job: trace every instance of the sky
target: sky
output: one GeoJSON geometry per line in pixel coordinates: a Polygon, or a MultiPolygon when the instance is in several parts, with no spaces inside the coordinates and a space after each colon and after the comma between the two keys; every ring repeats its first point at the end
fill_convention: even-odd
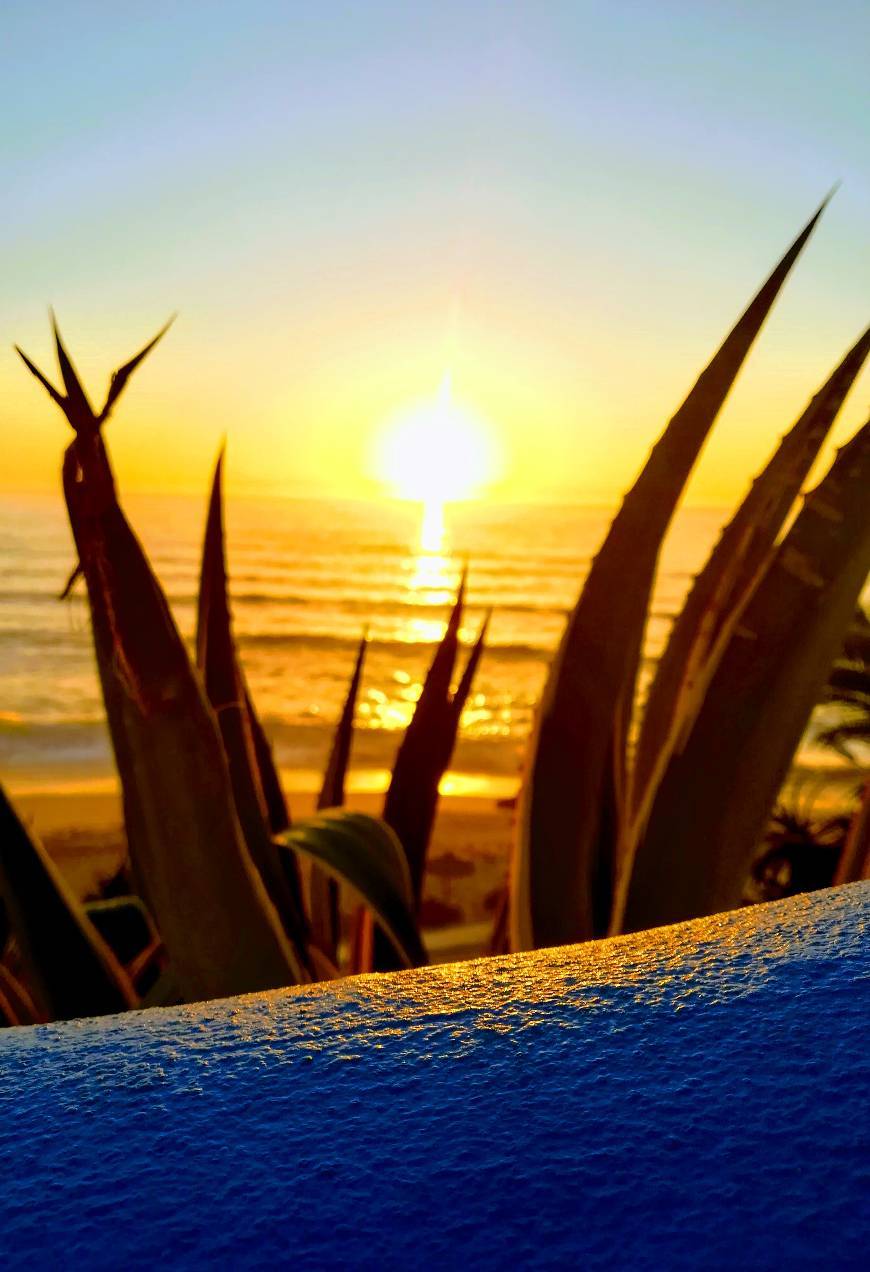
{"type": "MultiPolygon", "coordinates": [[[[870,316],[870,139],[867,79],[870,6],[854,2],[658,0],[395,3],[151,2],[147,6],[49,1],[5,7],[0,55],[3,281],[0,290],[0,492],[56,490],[67,425],[12,353],[13,341],[53,372],[47,309],[52,304],[85,381],[98,396],[110,373],[177,310],[178,322],[131,384],[107,434],[122,490],[204,492],[221,437],[227,436],[229,492],[300,496],[378,493],[377,444],[386,422],[437,391],[448,372],[456,402],[487,424],[501,455],[492,498],[612,503],[631,482],[655,437],[767,272],[836,179],[843,183],[788,284],[724,412],[690,489],[691,503],[731,503],[870,316]]],[[[839,440],[864,421],[870,380],[866,371],[841,418],[839,440]]]]}

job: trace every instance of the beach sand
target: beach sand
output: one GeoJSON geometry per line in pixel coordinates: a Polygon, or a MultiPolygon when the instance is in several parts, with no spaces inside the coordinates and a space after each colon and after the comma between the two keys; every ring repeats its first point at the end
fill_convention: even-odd
{"type": "MultiPolygon", "coordinates": [[[[514,811],[499,805],[495,796],[441,795],[430,851],[421,918],[425,943],[434,962],[444,962],[488,953],[497,893],[506,880],[513,835],[514,811]]],[[[90,897],[117,869],[125,855],[119,794],[110,780],[84,785],[60,785],[58,789],[26,788],[10,791],[21,815],[40,837],[78,898],[90,897]]],[[[817,768],[795,765],[781,794],[787,803],[819,817],[853,807],[855,790],[866,774],[850,766],[817,768]]],[[[348,796],[348,808],[377,815],[382,811],[383,795],[356,791],[348,796]]],[[[314,813],[315,792],[292,790],[287,793],[293,817],[298,819],[314,813]]]]}
{"type": "MultiPolygon", "coordinates": [[[[495,799],[466,796],[442,796],[430,850],[422,916],[425,940],[434,962],[486,953],[491,930],[493,894],[505,883],[512,835],[513,812],[498,805],[495,799]]],[[[45,845],[78,898],[90,896],[115,872],[125,856],[120,801],[117,791],[104,789],[17,792],[13,795],[17,809],[45,845]]],[[[357,793],[348,798],[349,808],[377,815],[381,809],[383,796],[357,793]]],[[[314,793],[293,791],[289,796],[293,816],[301,819],[314,811],[314,793]]]]}

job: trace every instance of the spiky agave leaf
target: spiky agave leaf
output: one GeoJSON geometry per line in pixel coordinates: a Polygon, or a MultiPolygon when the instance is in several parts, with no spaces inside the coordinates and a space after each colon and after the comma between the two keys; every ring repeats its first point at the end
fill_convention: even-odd
{"type": "Polygon", "coordinates": [[[87,585],[97,662],[121,784],[130,855],[140,892],[147,901],[162,936],[181,995],[190,1001],[285,985],[304,976],[245,846],[235,809],[226,761],[218,728],[158,582],[116,499],[114,481],[97,420],[72,407],[69,395],[62,402],[77,435],[63,458],[64,491],[73,533],[87,585]]]}
{"type": "Polygon", "coordinates": [[[99,418],[101,424],[107,420],[114,406],[124,389],[132,373],[141,363],[168,331],[177,316],[173,314],[156,335],[134,356],[112,374],[106,399],[99,418]]]}
{"type": "MultiPolygon", "coordinates": [[[[384,817],[396,831],[408,857],[416,905],[421,901],[428,849],[435,818],[440,782],[449,766],[456,741],[461,717],[485,644],[489,615],[485,616],[479,635],[470,653],[455,693],[451,695],[450,685],[457,657],[467,572],[464,568],[453,610],[399,751],[385,805],[384,817]]],[[[357,933],[355,947],[363,951],[373,950],[374,966],[379,970],[391,970],[396,966],[389,951],[377,934],[357,933]]]]}
{"type": "Polygon", "coordinates": [[[121,1012],[136,1006],[138,1001],[128,977],[71,892],[39,840],[26,829],[0,785],[0,887],[32,989],[38,997],[47,1019],[59,1020],[121,1012]]]}
{"type": "Polygon", "coordinates": [[[748,604],[722,658],[682,749],[674,755],[659,788],[646,829],[637,850],[628,891],[623,927],[627,932],[737,907],[765,823],[842,640],[870,567],[870,427],[867,423],[839,453],[820,485],[811,493],[748,604]]]}
{"type": "MultiPolygon", "coordinates": [[[[344,802],[346,776],[349,764],[357,699],[362,676],[368,637],[366,631],[361,639],[352,676],[341,715],[336,728],[322,786],[317,803],[318,810],[340,807],[344,802]]],[[[340,934],[339,887],[335,880],[328,877],[317,865],[312,865],[309,879],[309,906],[311,939],[335,964],[340,934]]]]}
{"type": "Polygon", "coordinates": [[[344,802],[346,777],[349,765],[356,705],[363,671],[368,641],[368,631],[361,636],[353,671],[341,715],[337,724],[317,805],[319,809],[340,807],[344,802]]]}
{"type": "Polygon", "coordinates": [[[446,747],[445,737],[452,713],[450,688],[458,650],[467,572],[463,571],[455,602],[444,633],[424,682],[421,693],[398,750],[384,807],[384,818],[396,833],[407,857],[415,897],[419,903],[425,869],[426,856],[437,804],[438,786],[446,767],[445,753],[446,747]]]}
{"type": "Polygon", "coordinates": [[[723,628],[735,622],[793,504],[870,349],[870,329],[847,354],[782,441],[720,537],[702,571],[698,575],[677,618],[658,666],[644,709],[633,771],[633,801],[636,808],[641,802],[665,743],[672,720],[680,715],[681,700],[714,649],[723,628]]]}
{"type": "Polygon", "coordinates": [[[290,810],[281,784],[270,743],[255,708],[249,692],[246,687],[245,696],[251,728],[260,780],[267,811],[269,826],[273,833],[278,833],[286,829],[291,823],[290,810]]]}
{"type": "Polygon", "coordinates": [[[488,630],[493,611],[489,609],[484,616],[478,636],[468,658],[459,683],[451,701],[450,724],[446,739],[448,751],[445,762],[445,769],[449,765],[462,714],[466,705],[485,647],[488,630]]]}
{"type": "Polygon", "coordinates": [[[719,411],[779,291],[820,216],[824,203],[783,257],[703,373],[653,449],[637,481],[624,500],[591,567],[577,605],[569,619],[538,710],[529,766],[521,798],[511,884],[511,932],[514,949],[584,940],[607,931],[610,918],[614,861],[622,809],[625,745],[648,606],[661,543],[685,485],[719,411]]]}
{"type": "Polygon", "coordinates": [[[413,892],[405,854],[395,834],[383,820],[363,814],[339,809],[321,812],[315,817],[299,822],[278,838],[280,843],[309,858],[338,882],[355,890],[373,915],[392,947],[400,966],[409,967],[423,965],[428,960],[417,927],[413,892]]]}
{"type": "MultiPolygon", "coordinates": [[[[696,579],[677,618],[659,663],[645,704],[632,770],[632,808],[620,854],[619,866],[623,883],[628,879],[634,845],[646,819],[657,786],[680,735],[689,728],[732,633],[761,576],[780,531],[870,350],[870,329],[853,346],[784,438],[725,529],[696,579]]],[[[621,900],[614,905],[613,928],[619,931],[621,900]]]]}
{"type": "Polygon", "coordinates": [[[62,341],[54,313],[51,309],[50,316],[58,362],[65,391],[66,413],[76,431],[96,431],[96,424],[94,413],[74,367],[62,341]]]}
{"type": "Polygon", "coordinates": [[[233,633],[227,577],[222,488],[223,449],[216,462],[211,491],[203,546],[197,614],[196,657],[210,703],[217,719],[227,759],[235,804],[248,851],[261,876],[299,961],[306,965],[307,927],[299,885],[292,858],[276,851],[269,824],[269,812],[263,788],[252,721],[253,705],[245,684],[233,633]]]}

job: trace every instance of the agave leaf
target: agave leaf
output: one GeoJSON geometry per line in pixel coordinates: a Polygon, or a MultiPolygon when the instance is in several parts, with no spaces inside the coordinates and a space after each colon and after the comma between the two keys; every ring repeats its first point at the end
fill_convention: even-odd
{"type": "MultiPolygon", "coordinates": [[[[470,654],[456,692],[451,697],[450,684],[456,660],[468,568],[463,571],[455,605],[398,754],[385,806],[384,816],[397,832],[409,861],[416,906],[420,905],[428,850],[437,807],[439,785],[450,763],[458,732],[461,717],[485,643],[489,617],[485,617],[477,640],[470,654]]],[[[392,970],[395,965],[382,941],[374,934],[374,966],[379,970],[392,970]]],[[[362,937],[354,943],[364,951],[369,942],[362,937]]]]}
{"type": "Polygon", "coordinates": [[[185,1003],[185,996],[182,988],[170,968],[162,972],[151,988],[143,995],[142,1006],[147,1008],[179,1005],[185,1003]]]}
{"type": "MultiPolygon", "coordinates": [[[[367,645],[367,633],[363,633],[344,706],[336,730],[317,806],[318,810],[340,807],[345,802],[345,780],[350,757],[355,712],[367,645]]],[[[314,864],[310,870],[309,884],[311,940],[335,965],[340,934],[339,889],[335,880],[330,878],[314,864]]]]}
{"type": "Polygon", "coordinates": [[[0,962],[0,1014],[9,1026],[44,1023],[46,1018],[36,1005],[27,990],[4,964],[0,962]]]}
{"type": "Polygon", "coordinates": [[[261,787],[265,801],[270,829],[274,835],[284,830],[291,824],[290,812],[280,780],[269,740],[256,711],[249,692],[246,686],[245,697],[253,740],[261,787]]]}
{"type": "Polygon", "coordinates": [[[425,869],[426,856],[437,804],[438,786],[450,757],[445,755],[452,714],[450,687],[457,656],[467,573],[463,571],[455,602],[442,639],[436,651],[414,711],[398,750],[384,807],[384,818],[397,834],[407,857],[415,897],[419,903],[425,869]]]}
{"type": "Polygon", "coordinates": [[[684,487],[720,409],[782,285],[822,212],[821,207],[771,274],[703,373],[654,447],[635,485],[625,498],[592,565],[554,661],[538,712],[529,767],[521,799],[511,885],[511,932],[513,949],[523,949],[586,939],[606,932],[610,918],[612,877],[621,808],[602,814],[609,790],[620,790],[626,737],[645,622],[661,543],[684,487]]]}
{"type": "Polygon", "coordinates": [[[131,375],[167,332],[177,316],[173,314],[156,335],[135,355],[126,363],[112,374],[106,400],[99,418],[101,424],[107,420],[114,406],[124,389],[131,375]]]}
{"type": "Polygon", "coordinates": [[[638,847],[629,886],[623,928],[630,931],[729,909],[739,905],[754,853],[790,763],[850,621],[870,567],[870,423],[840,451],[827,475],[806,501],[745,610],[714,675],[696,719],[680,751],[674,755],[660,785],[645,832],[638,847]]]}
{"type": "Polygon", "coordinates": [[[292,869],[285,869],[269,828],[269,813],[262,785],[251,716],[250,701],[237,655],[233,633],[227,579],[222,488],[223,450],[218,458],[214,472],[203,547],[198,604],[196,643],[197,659],[207,695],[218,721],[227,760],[235,805],[247,847],[300,963],[306,964],[307,925],[297,880],[292,869]]]}
{"type": "Polygon", "coordinates": [[[448,736],[449,751],[445,763],[445,769],[449,764],[462,714],[468,699],[484,649],[492,614],[491,609],[486,612],[476,641],[469,655],[459,683],[451,701],[451,715],[452,731],[448,736]]]}
{"type": "Polygon", "coordinates": [[[418,966],[428,961],[417,927],[411,881],[404,853],[396,836],[384,821],[367,815],[340,809],[320,812],[317,816],[297,823],[277,839],[279,843],[308,858],[341,884],[355,890],[370,909],[394,950],[401,966],[418,966]]]}
{"type": "Polygon", "coordinates": [[[71,571],[63,588],[58,596],[58,600],[63,601],[67,599],[71,594],[76,583],[82,575],[81,565],[78,562],[71,571]]]}
{"type": "Polygon", "coordinates": [[[29,358],[18,345],[13,346],[25,365],[46,390],[54,402],[66,413],[66,401],[64,397],[51,383],[41,371],[29,358]]]}
{"type": "Polygon", "coordinates": [[[158,938],[150,915],[140,898],[134,895],[120,895],[87,902],[83,906],[85,914],[121,964],[128,967],[141,953],[158,938]]]}
{"type": "Polygon", "coordinates": [[[50,314],[58,361],[66,395],[66,414],[73,427],[78,430],[84,428],[91,429],[95,428],[94,413],[70,358],[62,341],[53,310],[50,314]]]}
{"type": "Polygon", "coordinates": [[[351,679],[342,712],[334,735],[333,742],[317,805],[318,809],[339,807],[344,803],[345,791],[345,781],[349,763],[356,706],[363,670],[369,633],[365,632],[361,639],[351,679]]]}
{"type": "MultiPolygon", "coordinates": [[[[707,562],[691,588],[658,665],[644,709],[632,773],[633,814],[619,865],[627,880],[633,847],[649,812],[655,790],[681,733],[689,728],[718,662],[762,573],[780,531],[858,373],[870,351],[870,329],[847,354],[782,441],[720,537],[707,562]]],[[[613,927],[619,929],[618,902],[613,927]]]]}
{"type": "Polygon", "coordinates": [[[183,996],[191,1001],[286,985],[304,976],[246,849],[237,817],[219,730],[157,580],[118,503],[111,469],[96,419],[82,420],[66,401],[64,408],[77,433],[64,458],[64,494],[89,596],[96,656],[123,795],[125,822],[132,863],[140,890],[155,918],[183,996]]]}
{"type": "Polygon", "coordinates": [[[68,1019],[120,1012],[136,1006],[138,1001],[129,978],[85,914],[40,842],[25,828],[0,785],[0,886],[30,982],[48,1019],[68,1019]]]}
{"type": "MultiPolygon", "coordinates": [[[[174,320],[174,316],[144,349],[113,375],[106,404],[100,416],[95,416],[75,369],[62,341],[53,310],[50,314],[58,359],[67,396],[60,393],[16,344],[15,349],[29,370],[45,388],[49,395],[65,414],[70,424],[77,433],[98,434],[100,424],[107,418],[112,405],[119,395],[132,372],[159,340],[174,320]]],[[[63,601],[69,594],[82,572],[80,562],[73,569],[59,597],[63,601]]]]}

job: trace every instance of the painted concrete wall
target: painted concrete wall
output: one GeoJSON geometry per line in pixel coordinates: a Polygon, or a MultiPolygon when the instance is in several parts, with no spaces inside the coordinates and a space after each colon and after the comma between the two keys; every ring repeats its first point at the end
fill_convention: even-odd
{"type": "Polygon", "coordinates": [[[4,1033],[0,1037],[0,1263],[5,1268],[74,1267],[512,1268],[517,1267],[751,1268],[866,1267],[870,1254],[870,884],[600,944],[183,1008],[4,1033]]]}

